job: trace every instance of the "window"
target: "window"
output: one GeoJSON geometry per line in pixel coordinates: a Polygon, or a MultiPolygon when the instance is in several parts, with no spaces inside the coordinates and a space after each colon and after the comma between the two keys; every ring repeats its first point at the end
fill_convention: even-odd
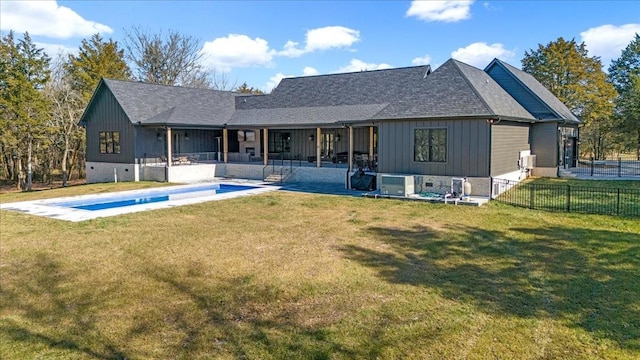
{"type": "Polygon", "coordinates": [[[108,131],[106,132],[99,132],[99,148],[101,154],[120,154],[120,150],[119,131],[108,131]]]}
{"type": "Polygon", "coordinates": [[[269,142],[268,146],[269,152],[274,153],[289,152],[290,150],[291,134],[287,132],[282,133],[278,132],[269,132],[269,142]]]}
{"type": "Polygon", "coordinates": [[[447,129],[441,128],[434,129],[415,129],[414,156],[414,161],[421,162],[446,162],[447,158],[446,156],[447,150],[447,129]]]}

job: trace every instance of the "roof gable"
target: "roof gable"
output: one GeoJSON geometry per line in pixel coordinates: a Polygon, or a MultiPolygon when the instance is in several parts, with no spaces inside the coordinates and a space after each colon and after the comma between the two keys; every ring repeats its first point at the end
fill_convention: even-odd
{"type": "Polygon", "coordinates": [[[498,59],[494,59],[486,68],[485,71],[519,102],[524,107],[535,116],[538,120],[564,120],[576,123],[581,122],[562,102],[531,75],[521,70],[498,59]]]}
{"type": "Polygon", "coordinates": [[[452,59],[450,59],[429,75],[422,86],[414,88],[410,97],[398,102],[393,103],[376,115],[376,119],[385,119],[427,117],[458,117],[481,116],[502,116],[517,119],[533,119],[531,115],[514,100],[496,83],[492,80],[481,70],[452,59]]]}
{"type": "Polygon", "coordinates": [[[103,83],[112,93],[129,118],[132,123],[151,124],[184,125],[222,125],[230,119],[235,109],[235,93],[223,91],[151,84],[145,83],[104,79],[103,83]]]}

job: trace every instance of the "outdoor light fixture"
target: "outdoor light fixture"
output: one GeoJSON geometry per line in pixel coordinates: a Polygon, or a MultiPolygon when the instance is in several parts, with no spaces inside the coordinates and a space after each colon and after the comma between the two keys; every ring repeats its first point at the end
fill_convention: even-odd
{"type": "Polygon", "coordinates": [[[340,134],[336,134],[335,136],[335,140],[339,142],[341,139],[341,138],[340,134]]]}
{"type": "Polygon", "coordinates": [[[311,141],[314,141],[315,139],[315,138],[314,134],[310,134],[308,138],[310,142],[311,141]]]}
{"type": "Polygon", "coordinates": [[[189,139],[190,139],[188,133],[185,132],[184,137],[187,142],[189,139]]]}
{"type": "Polygon", "coordinates": [[[156,133],[157,139],[157,141],[161,141],[162,139],[162,137],[160,133],[156,133]]]}

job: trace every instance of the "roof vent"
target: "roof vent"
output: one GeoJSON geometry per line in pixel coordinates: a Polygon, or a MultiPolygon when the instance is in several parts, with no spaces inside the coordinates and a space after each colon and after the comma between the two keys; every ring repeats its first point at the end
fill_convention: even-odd
{"type": "Polygon", "coordinates": [[[425,78],[432,72],[431,70],[431,66],[429,65],[427,65],[427,68],[425,73],[423,77],[424,78],[425,78]]]}

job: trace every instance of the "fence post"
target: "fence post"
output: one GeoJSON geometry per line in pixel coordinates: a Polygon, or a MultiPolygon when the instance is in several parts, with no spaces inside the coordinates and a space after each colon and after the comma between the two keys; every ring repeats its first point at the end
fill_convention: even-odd
{"type": "Polygon", "coordinates": [[[620,188],[617,188],[617,200],[616,211],[616,215],[620,215],[620,188]]]}
{"type": "Polygon", "coordinates": [[[534,188],[534,184],[529,184],[530,188],[530,205],[529,207],[530,209],[534,209],[534,201],[535,197],[534,188]]]}
{"type": "Polygon", "coordinates": [[[594,158],[592,157],[590,158],[591,162],[590,176],[593,176],[594,172],[594,158]]]}
{"type": "Polygon", "coordinates": [[[571,212],[571,189],[570,185],[567,185],[567,202],[566,204],[567,212],[571,212]]]}
{"type": "Polygon", "coordinates": [[[618,177],[621,177],[621,158],[619,155],[618,160],[618,177]]]}

